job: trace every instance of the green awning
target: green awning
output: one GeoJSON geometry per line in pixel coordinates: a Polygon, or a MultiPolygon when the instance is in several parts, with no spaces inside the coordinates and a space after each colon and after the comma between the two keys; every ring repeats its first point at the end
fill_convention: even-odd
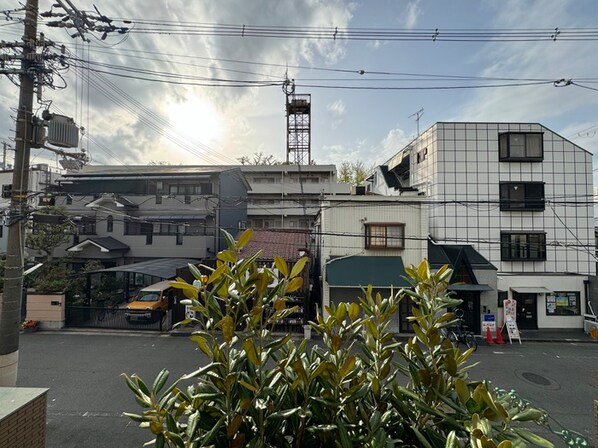
{"type": "Polygon", "coordinates": [[[353,257],[333,259],[326,264],[326,280],[330,287],[365,287],[370,284],[375,287],[381,288],[400,287],[407,287],[411,285],[401,276],[406,276],[401,256],[351,256],[353,257]]]}

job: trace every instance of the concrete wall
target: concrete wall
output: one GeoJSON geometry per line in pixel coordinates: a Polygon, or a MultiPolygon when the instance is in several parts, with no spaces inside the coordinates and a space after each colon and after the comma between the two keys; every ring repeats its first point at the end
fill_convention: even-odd
{"type": "Polygon", "coordinates": [[[64,294],[50,294],[46,295],[36,294],[27,294],[27,311],[26,320],[35,320],[40,322],[40,328],[45,329],[60,329],[64,327],[65,319],[65,298],[64,294]]]}

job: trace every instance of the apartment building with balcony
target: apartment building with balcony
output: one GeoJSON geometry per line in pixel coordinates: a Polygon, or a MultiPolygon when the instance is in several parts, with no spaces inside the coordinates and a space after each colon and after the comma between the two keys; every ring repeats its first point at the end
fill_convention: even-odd
{"type": "Polygon", "coordinates": [[[497,269],[497,290],[483,292],[478,307],[495,311],[500,323],[503,299],[517,299],[517,321],[521,329],[552,328],[582,328],[589,294],[589,279],[596,273],[592,195],[592,154],[539,123],[439,123],[433,125],[376,170],[370,178],[370,191],[382,194],[397,195],[406,190],[415,190],[425,195],[428,201],[430,234],[435,244],[450,245],[469,244],[497,269]]]}
{"type": "Polygon", "coordinates": [[[225,229],[234,235],[241,224],[247,222],[247,192],[250,188],[241,170],[233,167],[179,166],[86,166],[81,171],[67,173],[60,178],[56,204],[64,206],[76,231],[72,241],[60,248],[58,255],[69,253],[81,264],[88,259],[100,259],[106,268],[160,258],[194,259],[199,260],[213,258],[226,244],[219,229],[225,229]]]}
{"type": "Polygon", "coordinates": [[[248,201],[247,212],[248,216],[247,227],[258,228],[313,228],[315,220],[320,208],[320,201],[327,195],[348,195],[351,188],[350,184],[338,183],[335,165],[238,165],[252,188],[248,192],[248,201]]]}

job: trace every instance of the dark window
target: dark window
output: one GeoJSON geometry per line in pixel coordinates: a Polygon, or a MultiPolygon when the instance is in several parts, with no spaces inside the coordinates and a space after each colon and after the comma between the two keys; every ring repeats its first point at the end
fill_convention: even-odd
{"type": "Polygon", "coordinates": [[[129,220],[125,222],[125,226],[124,235],[147,235],[153,233],[153,224],[151,223],[129,220]]]}
{"type": "Polygon", "coordinates": [[[71,205],[72,204],[72,200],[73,200],[72,196],[68,195],[66,197],[66,203],[67,205],[71,205]]]}
{"type": "Polygon", "coordinates": [[[176,235],[178,226],[177,224],[167,223],[161,223],[159,226],[159,234],[162,235],[176,235]]]}
{"type": "Polygon", "coordinates": [[[2,185],[2,198],[10,198],[12,193],[12,184],[2,185]]]}
{"type": "Polygon", "coordinates": [[[184,203],[186,204],[190,204],[191,202],[191,195],[185,195],[184,198],[184,203]]]}
{"type": "Polygon", "coordinates": [[[183,233],[177,233],[176,236],[176,245],[182,245],[183,243],[183,233]]]}
{"type": "Polygon", "coordinates": [[[513,210],[545,210],[544,189],[544,182],[505,182],[500,184],[500,210],[506,211],[513,210]]]}
{"type": "Polygon", "coordinates": [[[366,226],[366,238],[365,247],[370,249],[379,248],[400,249],[404,249],[404,224],[368,223],[366,226]]]}
{"type": "Polygon", "coordinates": [[[94,217],[82,217],[77,223],[78,235],[96,235],[96,221],[94,217]]]}
{"type": "Polygon", "coordinates": [[[162,195],[158,194],[157,194],[155,199],[155,203],[158,204],[162,204],[162,195]]]}
{"type": "Polygon", "coordinates": [[[107,220],[107,233],[109,233],[113,232],[113,217],[112,215],[108,215],[107,220]]]}
{"type": "Polygon", "coordinates": [[[543,133],[532,133],[511,132],[499,134],[499,161],[543,161],[543,133]]]}
{"type": "Polygon", "coordinates": [[[549,316],[577,315],[581,315],[580,302],[580,292],[556,292],[546,295],[546,315],[549,316]]]}
{"type": "Polygon", "coordinates": [[[505,261],[512,260],[546,260],[546,233],[501,233],[501,260],[505,261]]]}
{"type": "Polygon", "coordinates": [[[4,237],[3,236],[3,229],[4,227],[1,223],[0,226],[0,238],[4,237]]]}
{"type": "Polygon", "coordinates": [[[184,229],[184,234],[186,235],[195,236],[205,234],[205,221],[195,220],[196,221],[191,221],[185,225],[184,229]]]}

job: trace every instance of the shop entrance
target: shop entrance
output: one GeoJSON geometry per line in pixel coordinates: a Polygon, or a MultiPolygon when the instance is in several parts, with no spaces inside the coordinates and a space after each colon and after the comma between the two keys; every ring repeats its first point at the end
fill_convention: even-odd
{"type": "Polygon", "coordinates": [[[516,320],[517,324],[520,329],[524,329],[533,330],[538,328],[537,323],[537,293],[521,293],[513,292],[513,298],[517,301],[516,320]]]}
{"type": "Polygon", "coordinates": [[[480,334],[481,329],[480,298],[480,293],[476,291],[459,291],[455,298],[461,299],[463,302],[456,308],[460,308],[463,312],[463,322],[467,329],[475,334],[480,334]]]}

